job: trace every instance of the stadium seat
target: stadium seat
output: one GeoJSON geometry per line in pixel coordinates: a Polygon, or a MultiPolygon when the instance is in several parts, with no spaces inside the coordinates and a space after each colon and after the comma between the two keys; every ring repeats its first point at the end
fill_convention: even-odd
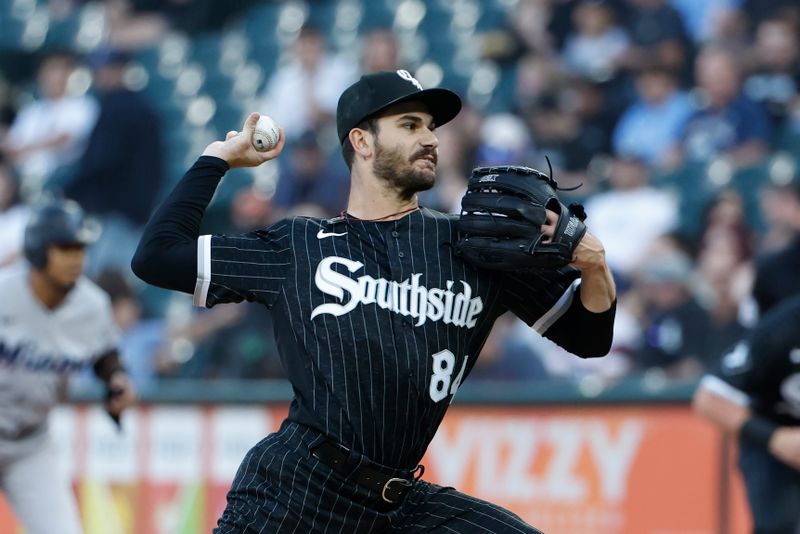
{"type": "Polygon", "coordinates": [[[672,172],[655,175],[651,178],[651,183],[657,187],[674,193],[679,200],[679,211],[681,215],[681,221],[678,230],[686,235],[695,236],[700,232],[704,210],[715,194],[716,189],[707,178],[707,165],[703,163],[687,163],[682,167],[672,172]]]}
{"type": "Polygon", "coordinates": [[[58,48],[75,48],[78,43],[76,39],[81,25],[78,13],[74,13],[62,20],[51,20],[48,29],[44,44],[45,47],[58,48]]]}
{"type": "Polygon", "coordinates": [[[319,0],[310,7],[306,23],[318,29],[324,34],[330,36],[334,29],[336,16],[337,2],[330,0],[319,0]]]}
{"type": "Polygon", "coordinates": [[[465,97],[468,91],[470,81],[468,76],[462,75],[456,72],[451,68],[445,68],[443,71],[443,78],[440,85],[457,93],[463,98],[465,97]]]}
{"type": "Polygon", "coordinates": [[[156,71],[159,63],[159,48],[156,46],[150,46],[141,49],[134,55],[134,59],[152,76],[152,73],[156,71]]]}
{"type": "Polygon", "coordinates": [[[745,215],[750,226],[757,230],[764,230],[764,221],[759,208],[759,197],[761,189],[769,182],[769,165],[768,161],[764,161],[755,165],[737,171],[733,176],[731,182],[731,186],[741,194],[744,204],[745,215]]]}
{"type": "Polygon", "coordinates": [[[481,13],[476,26],[476,30],[482,32],[496,30],[505,27],[508,19],[508,11],[496,0],[481,0],[481,13]]]}
{"type": "Polygon", "coordinates": [[[787,123],[777,135],[777,145],[775,148],[782,150],[794,155],[798,164],[800,165],[800,124],[795,124],[792,120],[787,120],[787,123]]]}
{"type": "Polygon", "coordinates": [[[516,64],[501,66],[499,70],[499,80],[491,95],[489,102],[486,107],[486,112],[495,113],[502,113],[511,111],[514,107],[516,75],[516,64]]]}
{"type": "Polygon", "coordinates": [[[379,0],[367,0],[362,3],[362,18],[359,24],[359,32],[364,33],[377,28],[389,28],[393,26],[394,20],[394,11],[388,7],[385,3],[379,0]]]}
{"type": "Polygon", "coordinates": [[[0,28],[3,28],[0,32],[0,50],[17,50],[23,48],[23,37],[25,30],[26,24],[25,22],[9,16],[0,14],[0,28]]]}
{"type": "Polygon", "coordinates": [[[203,91],[211,95],[216,99],[225,99],[230,98],[233,93],[233,88],[235,83],[235,79],[220,71],[217,65],[209,65],[206,70],[206,76],[203,85],[203,91]]]}
{"type": "Polygon", "coordinates": [[[216,65],[220,58],[222,47],[222,38],[220,34],[214,33],[209,33],[194,37],[191,42],[191,49],[189,53],[191,60],[196,61],[205,65],[216,65]]]}
{"type": "Polygon", "coordinates": [[[216,113],[212,119],[212,123],[219,135],[221,136],[233,129],[239,129],[245,117],[245,111],[243,110],[241,102],[233,98],[226,99],[218,99],[216,113]]]}
{"type": "Polygon", "coordinates": [[[251,41],[251,47],[258,48],[266,42],[274,41],[280,13],[280,2],[264,2],[256,5],[244,12],[240,18],[241,28],[251,41]]]}

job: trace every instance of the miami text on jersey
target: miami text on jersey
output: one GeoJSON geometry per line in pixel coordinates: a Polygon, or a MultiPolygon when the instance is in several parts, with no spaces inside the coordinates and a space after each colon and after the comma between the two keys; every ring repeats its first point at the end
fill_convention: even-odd
{"type": "Polygon", "coordinates": [[[463,290],[457,293],[453,292],[455,281],[447,280],[446,289],[435,288],[429,289],[419,283],[422,274],[418,273],[412,274],[410,278],[399,282],[363,275],[355,280],[334,270],[334,264],[344,265],[350,273],[354,273],[363,267],[364,263],[335,256],[325,258],[319,263],[315,275],[315,282],[318,289],[324,293],[338,298],[342,304],[327,303],[317,306],[311,313],[311,319],[322,314],[330,314],[338,317],[351,312],[359,304],[376,304],[381,308],[386,309],[404,316],[410,316],[416,319],[416,326],[422,326],[428,319],[462,327],[473,328],[483,307],[482,299],[478,296],[472,297],[472,288],[466,281],[460,281],[463,290]],[[345,298],[345,291],[349,296],[345,298]]]}
{"type": "Polygon", "coordinates": [[[39,354],[33,346],[22,343],[14,345],[8,344],[2,339],[0,339],[0,364],[9,367],[21,367],[31,371],[54,372],[58,373],[78,370],[86,366],[89,362],[67,356],[47,355],[39,354]]]}

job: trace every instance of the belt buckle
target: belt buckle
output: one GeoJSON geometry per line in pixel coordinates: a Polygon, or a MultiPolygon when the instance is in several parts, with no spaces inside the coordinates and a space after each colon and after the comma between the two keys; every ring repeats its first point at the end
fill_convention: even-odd
{"type": "Polygon", "coordinates": [[[412,482],[406,479],[402,478],[390,478],[384,485],[381,494],[382,499],[386,502],[392,504],[396,504],[399,500],[391,500],[386,494],[387,490],[388,490],[391,483],[395,482],[399,483],[407,488],[412,486],[412,482]]]}

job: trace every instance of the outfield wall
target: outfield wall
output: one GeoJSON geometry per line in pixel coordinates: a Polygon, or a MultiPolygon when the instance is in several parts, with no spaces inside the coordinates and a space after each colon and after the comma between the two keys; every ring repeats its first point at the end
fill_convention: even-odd
{"type": "MultiPolygon", "coordinates": [[[[549,534],[745,534],[750,527],[738,474],[730,466],[733,453],[717,431],[692,413],[687,402],[632,403],[600,402],[596,403],[471,403],[453,405],[424,459],[426,480],[448,485],[508,507],[549,534]]],[[[53,435],[62,445],[63,460],[74,479],[87,534],[188,534],[210,532],[225,503],[225,493],[246,450],[268,433],[278,427],[289,406],[284,401],[261,404],[145,404],[125,415],[121,434],[97,405],[79,404],[57,408],[52,417],[53,435]]],[[[0,502],[0,532],[19,533],[5,504],[0,502]]]]}

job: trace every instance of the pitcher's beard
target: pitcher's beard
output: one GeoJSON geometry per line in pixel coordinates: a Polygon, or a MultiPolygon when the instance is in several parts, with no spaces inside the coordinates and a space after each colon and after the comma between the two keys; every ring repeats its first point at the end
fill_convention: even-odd
{"type": "Polygon", "coordinates": [[[386,149],[380,144],[376,143],[375,159],[373,163],[373,171],[376,176],[388,184],[391,188],[395,190],[403,201],[411,200],[416,193],[432,188],[435,182],[435,171],[426,172],[414,168],[414,162],[427,153],[416,153],[410,160],[405,158],[398,150],[386,149]]]}

